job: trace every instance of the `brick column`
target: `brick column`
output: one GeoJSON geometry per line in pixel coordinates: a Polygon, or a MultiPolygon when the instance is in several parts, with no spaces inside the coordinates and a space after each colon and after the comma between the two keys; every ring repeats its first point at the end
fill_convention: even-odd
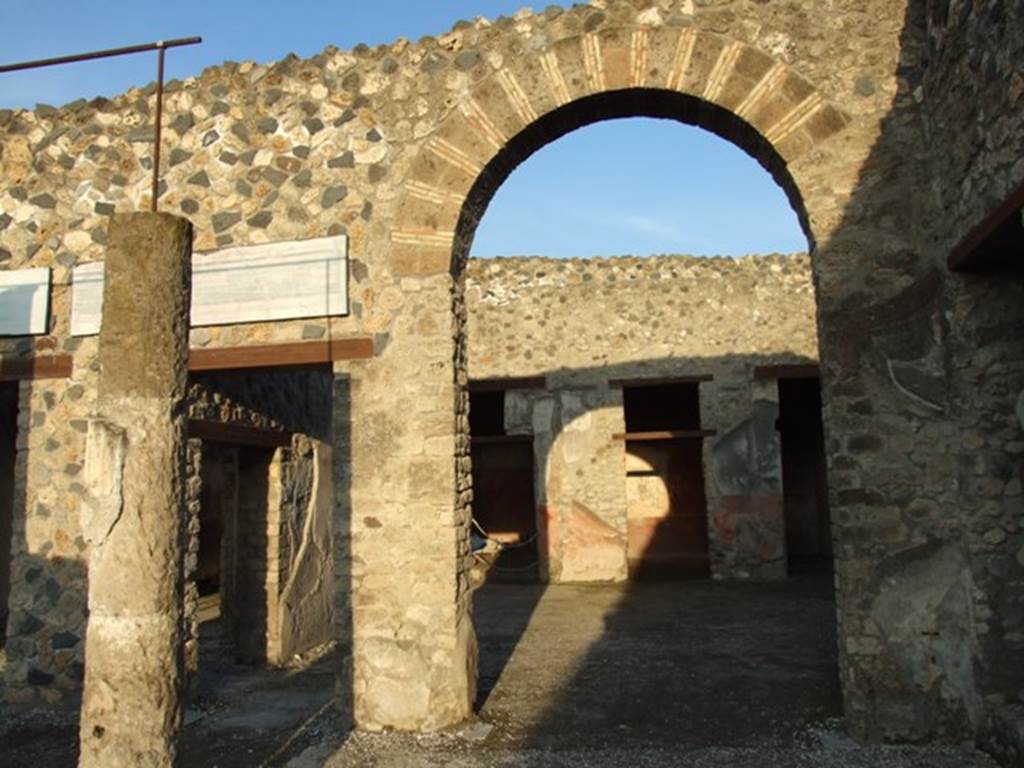
{"type": "Polygon", "coordinates": [[[89,546],[89,621],[86,634],[84,691],[81,716],[79,765],[85,768],[174,765],[175,737],[181,722],[183,670],[183,564],[185,523],[186,397],[192,225],[167,214],[132,214],[113,218],[105,264],[103,317],[99,340],[100,371],[97,411],[88,428],[85,468],[90,493],[82,514],[83,531],[89,546]]]}

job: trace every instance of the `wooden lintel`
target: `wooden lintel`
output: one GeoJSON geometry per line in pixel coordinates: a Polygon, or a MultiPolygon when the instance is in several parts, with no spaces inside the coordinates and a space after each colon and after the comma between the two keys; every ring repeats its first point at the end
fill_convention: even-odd
{"type": "Polygon", "coordinates": [[[288,447],[291,443],[292,433],[236,424],[203,420],[190,419],[188,423],[188,431],[189,437],[208,441],[258,447],[288,447]]]}
{"type": "Polygon", "coordinates": [[[969,271],[1018,266],[1024,261],[1024,181],[1014,189],[1006,200],[998,206],[970,231],[950,252],[947,261],[949,269],[955,271],[969,271]]]}
{"type": "Polygon", "coordinates": [[[24,358],[0,360],[0,381],[66,378],[71,376],[73,368],[73,359],[71,355],[63,354],[59,355],[41,355],[24,358]]]}
{"type": "Polygon", "coordinates": [[[373,341],[371,337],[356,337],[317,342],[305,342],[209,349],[192,349],[189,355],[189,371],[200,371],[267,368],[271,367],[327,364],[339,360],[366,359],[373,357],[374,352],[373,341]]]}
{"type": "Polygon", "coordinates": [[[756,366],[753,371],[753,379],[758,380],[785,379],[816,378],[820,378],[820,368],[818,364],[786,364],[784,365],[774,365],[756,366]]]}
{"type": "Polygon", "coordinates": [[[608,383],[611,388],[629,388],[672,385],[678,384],[708,382],[713,380],[713,375],[707,374],[696,374],[698,375],[660,377],[609,379],[608,383]]]}
{"type": "Polygon", "coordinates": [[[475,392],[500,391],[518,389],[546,389],[546,379],[542,376],[534,377],[502,377],[471,380],[468,384],[468,390],[475,392]]]}
{"type": "Polygon", "coordinates": [[[615,433],[611,436],[613,440],[626,441],[657,441],[691,439],[700,439],[716,435],[718,430],[665,430],[661,431],[615,433]]]}
{"type": "Polygon", "coordinates": [[[534,438],[533,434],[520,434],[504,435],[478,435],[470,437],[472,444],[503,444],[526,443],[532,443],[534,438]]]}

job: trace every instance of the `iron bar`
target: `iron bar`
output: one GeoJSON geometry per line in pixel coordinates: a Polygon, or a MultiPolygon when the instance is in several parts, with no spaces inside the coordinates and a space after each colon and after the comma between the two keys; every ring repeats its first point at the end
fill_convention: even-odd
{"type": "Polygon", "coordinates": [[[159,188],[159,181],[162,127],[162,104],[164,89],[164,75],[165,53],[168,48],[199,44],[203,38],[196,36],[112,49],[103,50],[5,65],[0,65],[0,73],[10,72],[85,61],[157,50],[158,54],[158,64],[156,86],[156,109],[154,129],[154,145],[151,196],[151,210],[156,213],[159,188]]]}
{"type": "Polygon", "coordinates": [[[92,60],[102,58],[138,53],[197,44],[202,42],[202,38],[197,36],[166,41],[160,41],[139,45],[84,53],[5,65],[0,65],[0,73],[92,60]]]}
{"type": "Polygon", "coordinates": [[[165,54],[166,48],[160,47],[158,51],[158,65],[156,99],[156,112],[154,124],[154,143],[152,189],[151,198],[151,211],[156,213],[159,188],[159,177],[162,130],[162,108],[165,54]]]}

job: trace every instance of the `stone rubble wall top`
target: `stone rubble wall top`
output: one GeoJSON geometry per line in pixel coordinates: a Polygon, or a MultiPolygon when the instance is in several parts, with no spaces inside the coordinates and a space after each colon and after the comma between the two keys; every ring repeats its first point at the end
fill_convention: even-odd
{"type": "Polygon", "coordinates": [[[537,257],[470,259],[466,274],[469,368],[472,378],[554,375],[574,381],[648,375],[673,375],[732,371],[730,377],[752,366],[818,361],[814,290],[808,254],[746,256],[741,258],[673,256],[556,259],[537,257]]]}

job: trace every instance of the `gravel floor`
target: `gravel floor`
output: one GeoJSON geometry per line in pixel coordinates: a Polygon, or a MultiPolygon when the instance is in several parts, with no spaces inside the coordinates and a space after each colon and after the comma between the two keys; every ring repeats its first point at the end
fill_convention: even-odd
{"type": "MultiPolygon", "coordinates": [[[[202,670],[180,740],[179,764],[191,768],[251,768],[287,765],[291,768],[578,768],[680,766],[695,768],[995,768],[996,762],[969,746],[860,746],[842,734],[831,585],[826,573],[824,578],[802,577],[771,584],[728,584],[705,582],[589,586],[487,585],[477,593],[474,617],[481,649],[478,713],[472,722],[438,735],[343,733],[331,700],[336,659],[328,655],[298,670],[260,670],[237,665],[214,630],[201,640],[202,670]]],[[[71,703],[48,711],[24,711],[0,705],[0,768],[73,768],[77,759],[77,708],[71,703]]]]}
{"type": "Polygon", "coordinates": [[[498,768],[689,766],[693,768],[994,768],[997,763],[971,746],[862,746],[842,734],[836,655],[834,610],[828,573],[769,584],[727,584],[712,582],[543,587],[490,584],[477,593],[474,617],[481,649],[481,690],[476,721],[443,734],[427,735],[354,733],[347,738],[333,730],[330,719],[311,728],[318,733],[306,750],[286,764],[293,768],[498,768]]]}
{"type": "Polygon", "coordinates": [[[688,748],[635,744],[625,747],[558,749],[512,749],[464,738],[456,734],[417,737],[399,734],[353,734],[342,744],[335,738],[328,738],[320,744],[309,748],[288,763],[288,768],[482,768],[649,768],[669,766],[692,768],[997,768],[993,759],[969,747],[858,746],[839,733],[830,731],[808,731],[802,742],[786,746],[716,747],[688,748]]]}

